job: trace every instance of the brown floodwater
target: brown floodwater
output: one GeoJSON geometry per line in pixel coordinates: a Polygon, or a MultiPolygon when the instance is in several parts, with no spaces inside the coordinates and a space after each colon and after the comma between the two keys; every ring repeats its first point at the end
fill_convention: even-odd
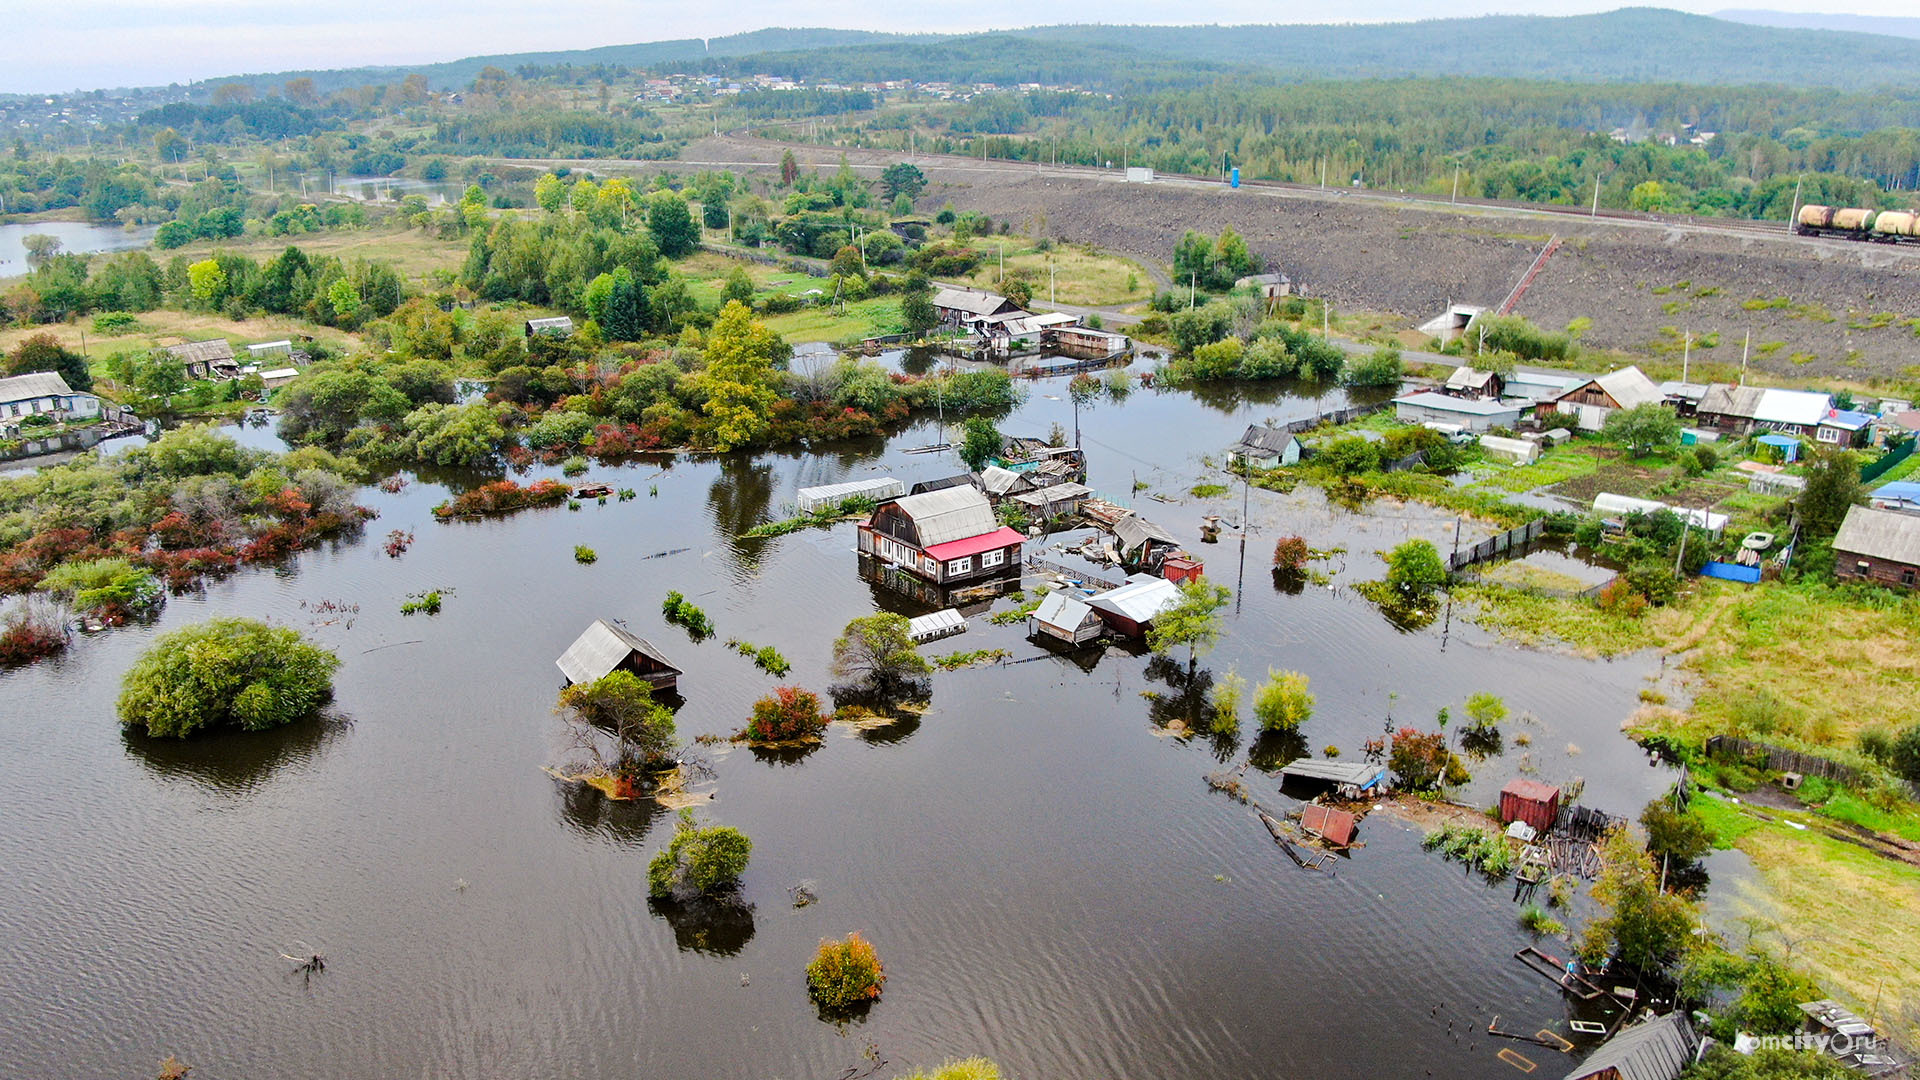
{"type": "MultiPolygon", "coordinates": [[[[885,601],[857,576],[851,525],[756,541],[737,534],[789,503],[798,487],[887,472],[912,480],[956,472],[954,459],[899,452],[933,440],[932,422],[885,441],[591,470],[640,498],[479,523],[436,524],[429,508],[479,475],[439,475],[363,499],[381,513],[364,535],[170,599],[157,623],[82,638],[61,658],[0,676],[0,1056],[22,1077],[142,1076],[173,1053],[207,1077],[837,1077],[876,1046],[888,1074],[979,1053],[1021,1078],[1505,1076],[1487,1027],[1565,1030],[1566,1003],[1511,957],[1526,942],[1508,886],[1488,886],[1419,848],[1419,832],[1376,815],[1333,875],[1302,872],[1284,858],[1248,809],[1208,789],[1204,774],[1253,755],[1253,792],[1269,806],[1291,806],[1267,770],[1303,747],[1356,753],[1388,720],[1421,723],[1487,689],[1526,715],[1461,795],[1482,804],[1523,767],[1552,782],[1586,777],[1589,804],[1629,814],[1668,782],[1617,730],[1653,665],[1643,657],[1601,663],[1506,646],[1456,616],[1405,630],[1345,585],[1382,572],[1376,553],[1414,535],[1451,543],[1454,520],[1426,507],[1381,503],[1350,513],[1309,492],[1250,492],[1251,539],[1194,548],[1237,594],[1224,641],[1200,666],[1259,680],[1270,666],[1308,673],[1318,707],[1297,741],[1173,739],[1154,722],[1178,707],[1180,674],[1126,649],[1062,659],[983,619],[929,652],[1004,647],[1021,663],[938,674],[925,717],[875,732],[839,731],[804,756],[695,749],[713,768],[703,817],[745,829],[756,845],[742,893],[749,910],[665,911],[648,906],[644,864],[672,833],[672,815],[652,803],[614,804],[542,772],[566,747],[553,710],[559,652],[595,617],[621,618],[683,667],[680,734],[731,733],[776,681],[724,646],[730,636],[777,647],[795,666],[787,681],[821,689],[836,630],[885,601]],[[336,701],[326,717],[272,733],[161,743],[123,735],[113,717],[118,680],[156,634],[213,615],[250,615],[302,629],[341,655],[336,701]],[[807,1000],[800,972],[820,939],[857,929],[875,942],[889,974],[883,1000],[854,1023],[823,1022],[807,1000]],[[1265,570],[1274,537],[1293,531],[1332,549],[1332,584],[1285,590],[1265,570]],[[719,636],[698,644],[661,620],[659,601],[672,588],[708,610],[719,636]],[[404,595],[436,587],[448,596],[440,616],[401,616],[404,595]],[[393,527],[416,531],[412,551],[387,559],[377,539],[393,527]],[[301,974],[280,953],[324,953],[325,971],[301,974]],[[787,890],[804,881],[819,901],[796,909],[787,890]],[[573,545],[596,547],[598,563],[575,565],[573,545]]],[[[1203,504],[1185,494],[1248,422],[1310,414],[1314,399],[1269,386],[1256,392],[1143,393],[1081,413],[1094,488],[1125,499],[1136,478],[1176,502],[1140,502],[1144,514],[1191,540],[1209,509],[1238,524],[1242,491],[1203,504]]],[[[1073,418],[1060,379],[1040,382],[1002,428],[1032,435],[1073,418]]],[[[1552,1075],[1571,1059],[1523,1046],[1552,1075]]]]}

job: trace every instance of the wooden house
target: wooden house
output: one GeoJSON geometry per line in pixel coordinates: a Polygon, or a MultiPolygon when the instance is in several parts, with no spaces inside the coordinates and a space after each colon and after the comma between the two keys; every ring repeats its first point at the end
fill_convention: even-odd
{"type": "Polygon", "coordinates": [[[101,413],[101,399],[92,393],[73,391],[58,372],[32,372],[0,379],[0,421],[11,421],[33,415],[50,415],[57,419],[98,417],[101,413]]]}
{"type": "Polygon", "coordinates": [[[1504,394],[1505,379],[1499,373],[1463,366],[1455,369],[1444,385],[1442,392],[1450,396],[1474,399],[1498,401],[1504,394]]]}
{"type": "Polygon", "coordinates": [[[1292,284],[1287,274],[1275,272],[1241,277],[1234,282],[1234,289],[1248,288],[1253,289],[1256,295],[1264,299],[1270,300],[1288,297],[1292,292],[1292,284]]]}
{"type": "Polygon", "coordinates": [[[1621,1030],[1594,1050],[1583,1063],[1566,1074],[1565,1080],[1676,1080],[1695,1060],[1700,1045],[1684,1013],[1677,1011],[1663,1016],[1651,1018],[1621,1030]]]}
{"type": "Polygon", "coordinates": [[[971,487],[954,487],[922,494],[904,496],[881,503],[867,523],[858,526],[858,551],[929,583],[944,587],[972,583],[1018,574],[1024,537],[1018,532],[998,524],[986,495],[971,487]]]}
{"type": "Polygon", "coordinates": [[[1230,470],[1239,470],[1244,468],[1267,469],[1297,464],[1300,457],[1300,444],[1288,430],[1261,425],[1250,425],[1239,441],[1228,450],[1228,465],[1230,470]]]}
{"type": "Polygon", "coordinates": [[[232,344],[223,338],[176,344],[165,348],[168,355],[181,365],[184,375],[189,379],[230,379],[239,377],[240,369],[232,344]]]}
{"type": "Polygon", "coordinates": [[[566,679],[573,684],[591,683],[617,670],[628,670],[657,690],[675,691],[680,671],[649,642],[601,618],[588,627],[556,662],[566,679]]]}
{"type": "Polygon", "coordinates": [[[1796,437],[1812,437],[1831,407],[1831,399],[1826,394],[1782,389],[1712,384],[1701,397],[1694,419],[1697,427],[1736,434],[1766,431],[1796,437]]]}
{"type": "Polygon", "coordinates": [[[1066,482],[1012,496],[1010,501],[1021,507],[1030,519],[1037,522],[1076,515],[1087,498],[1093,495],[1092,489],[1082,484],[1066,482]]]}
{"type": "Polygon", "coordinates": [[[952,476],[915,482],[906,493],[915,495],[962,486],[979,486],[976,477],[970,473],[963,473],[952,476]]]}
{"type": "Polygon", "coordinates": [[[1816,425],[1814,436],[1816,442],[1839,448],[1862,448],[1868,445],[1872,435],[1874,416],[1864,412],[1829,408],[1816,425]]]}
{"type": "Polygon", "coordinates": [[[1581,383],[1567,390],[1554,400],[1552,411],[1566,413],[1574,417],[1581,430],[1596,431],[1603,427],[1607,417],[1616,411],[1665,402],[1665,396],[1657,385],[1635,366],[1630,366],[1581,383]]]}
{"type": "Polygon", "coordinates": [[[1558,817],[1561,797],[1560,788],[1539,781],[1517,778],[1505,785],[1500,794],[1499,807],[1502,824],[1517,820],[1524,821],[1541,835],[1548,834],[1558,817]]]}
{"type": "Polygon", "coordinates": [[[1087,603],[1108,627],[1118,633],[1131,638],[1143,638],[1156,617],[1177,605],[1181,598],[1179,588],[1163,578],[1137,573],[1130,577],[1125,585],[1090,598],[1087,603]]]}
{"type": "Polygon", "coordinates": [[[1850,508],[1833,542],[1836,576],[1844,580],[1855,580],[1890,586],[1914,588],[1920,575],[1920,516],[1889,510],[1855,506],[1850,508]]]}
{"type": "Polygon", "coordinates": [[[933,301],[937,317],[944,327],[971,332],[979,332],[996,322],[996,317],[1026,314],[1019,306],[1005,297],[990,293],[966,289],[940,288],[936,293],[933,301]]]}
{"type": "Polygon", "coordinates": [[[1104,623],[1100,615],[1088,604],[1063,592],[1056,591],[1048,594],[1027,621],[1028,636],[1049,638],[1071,645],[1081,645],[1096,639],[1104,632],[1104,623]]]}
{"type": "Polygon", "coordinates": [[[1162,560],[1178,548],[1179,542],[1168,531],[1154,523],[1130,513],[1113,522],[1113,531],[1121,562],[1130,567],[1158,570],[1162,560]]]}

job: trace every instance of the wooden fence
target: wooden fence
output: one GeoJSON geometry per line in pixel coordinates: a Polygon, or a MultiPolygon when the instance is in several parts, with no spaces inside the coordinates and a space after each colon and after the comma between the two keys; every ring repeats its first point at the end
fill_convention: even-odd
{"type": "Polygon", "coordinates": [[[1342,425],[1391,407],[1392,401],[1365,405],[1351,406],[1319,414],[1309,418],[1289,422],[1284,429],[1291,434],[1297,434],[1311,430],[1323,424],[1342,425]]]}
{"type": "Polygon", "coordinates": [[[1546,528],[1545,519],[1536,519],[1519,527],[1512,529],[1467,548],[1451,553],[1448,557],[1448,572],[1457,572],[1462,568],[1506,554],[1518,548],[1524,548],[1545,534],[1546,528]]]}
{"type": "Polygon", "coordinates": [[[1033,557],[1026,557],[1025,564],[1028,569],[1053,573],[1065,578],[1081,581],[1090,587],[1106,590],[1118,589],[1122,584],[1103,579],[1081,570],[1033,557]]]}
{"type": "Polygon", "coordinates": [[[1858,786],[1864,778],[1860,771],[1850,766],[1805,753],[1729,735],[1716,735],[1706,739],[1705,748],[1709,757],[1737,759],[1757,763],[1763,762],[1768,771],[1799,773],[1803,776],[1819,776],[1847,786],[1858,786]]]}

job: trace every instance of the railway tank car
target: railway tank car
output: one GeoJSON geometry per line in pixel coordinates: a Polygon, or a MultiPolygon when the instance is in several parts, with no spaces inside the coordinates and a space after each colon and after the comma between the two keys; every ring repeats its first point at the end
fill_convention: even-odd
{"type": "Polygon", "coordinates": [[[1908,211],[1879,211],[1863,208],[1848,208],[1809,204],[1801,208],[1795,220],[1795,232],[1808,236],[1831,236],[1891,243],[1907,243],[1920,242],[1920,213],[1908,211]]]}

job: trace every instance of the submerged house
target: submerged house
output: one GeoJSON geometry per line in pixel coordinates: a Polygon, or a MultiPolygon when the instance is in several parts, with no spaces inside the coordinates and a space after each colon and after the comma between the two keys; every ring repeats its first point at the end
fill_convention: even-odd
{"type": "Polygon", "coordinates": [[[1024,537],[1018,531],[999,525],[986,495],[971,487],[955,487],[914,495],[907,495],[881,503],[869,521],[858,528],[858,552],[901,570],[925,582],[942,586],[973,583],[1018,574],[1024,537]]]}
{"type": "Polygon", "coordinates": [[[1077,515],[1085,501],[1093,495],[1092,489],[1084,485],[1071,482],[1065,482],[1012,496],[1010,501],[1021,507],[1031,520],[1038,522],[1077,515]]]}
{"type": "Polygon", "coordinates": [[[1162,561],[1180,547],[1178,540],[1162,527],[1130,512],[1114,522],[1113,530],[1120,559],[1124,565],[1149,569],[1157,571],[1162,561]]]}
{"type": "Polygon", "coordinates": [[[1008,298],[990,293],[966,289],[942,288],[936,292],[933,302],[938,321],[947,328],[977,332],[997,323],[1005,316],[1023,316],[1028,314],[1008,298]]]}
{"type": "Polygon", "coordinates": [[[600,618],[587,628],[556,662],[568,682],[576,684],[592,683],[616,670],[630,671],[657,690],[675,691],[680,671],[647,641],[600,618]]]}
{"type": "Polygon", "coordinates": [[[1253,468],[1268,469],[1299,463],[1300,447],[1298,441],[1287,430],[1258,425],[1250,425],[1239,441],[1228,452],[1229,469],[1253,468]]]}
{"type": "Polygon", "coordinates": [[[1028,636],[1049,638],[1070,645],[1080,645],[1096,639],[1104,632],[1105,625],[1100,615],[1087,603],[1064,592],[1057,591],[1048,594],[1027,621],[1028,636]]]}
{"type": "Polygon", "coordinates": [[[1156,617],[1181,603],[1180,588],[1164,578],[1135,573],[1123,586],[1092,597],[1086,602],[1106,625],[1118,633],[1133,638],[1143,637],[1156,617]]]}
{"type": "Polygon", "coordinates": [[[1566,1074],[1565,1080],[1676,1080],[1695,1060],[1701,1046],[1684,1013],[1676,1012],[1649,1019],[1622,1030],[1596,1048],[1582,1064],[1566,1074]]]}

